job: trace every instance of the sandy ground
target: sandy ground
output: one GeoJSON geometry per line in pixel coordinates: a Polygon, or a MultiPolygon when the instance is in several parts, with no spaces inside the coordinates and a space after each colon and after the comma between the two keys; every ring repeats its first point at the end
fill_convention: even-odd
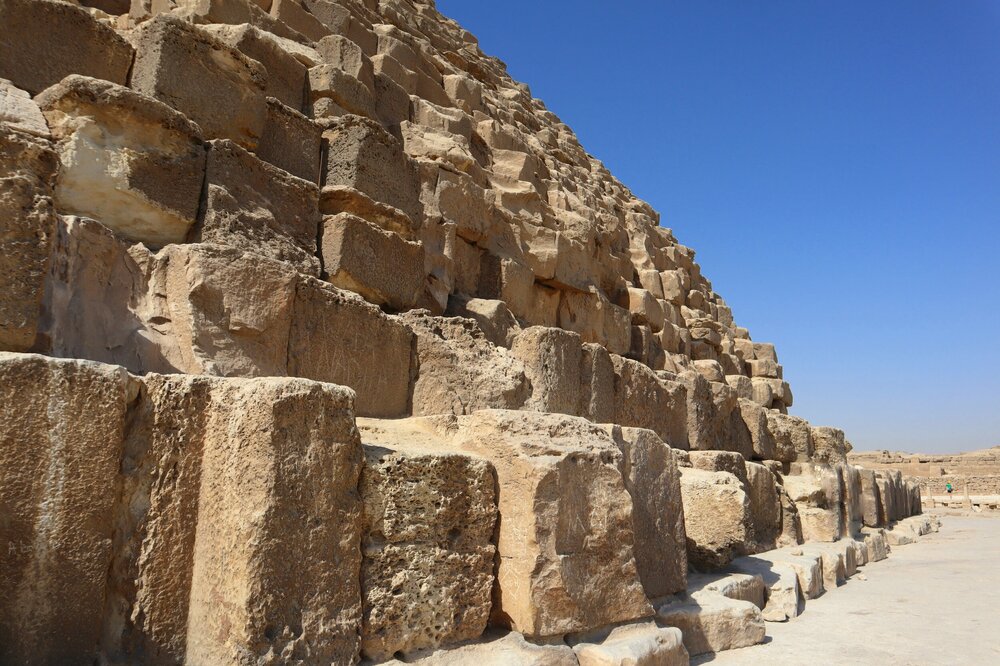
{"type": "Polygon", "coordinates": [[[719,665],[734,664],[799,665],[855,664],[932,665],[1000,665],[1000,516],[959,516],[943,511],[929,511],[942,516],[941,532],[924,536],[918,543],[893,548],[888,560],[867,565],[858,571],[868,580],[853,577],[843,586],[807,603],[804,614],[788,623],[767,623],[767,642],[758,646],[697,657],[690,663],[719,665]]]}

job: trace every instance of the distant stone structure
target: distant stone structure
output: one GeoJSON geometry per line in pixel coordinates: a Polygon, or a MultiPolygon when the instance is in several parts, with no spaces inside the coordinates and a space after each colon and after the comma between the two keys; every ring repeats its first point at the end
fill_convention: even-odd
{"type": "Polygon", "coordinates": [[[901,471],[919,485],[925,497],[947,498],[946,484],[951,483],[953,488],[953,498],[958,499],[966,494],[982,499],[976,503],[995,508],[1000,504],[1000,445],[987,449],[949,455],[923,454],[883,451],[856,453],[851,451],[849,458],[851,462],[872,469],[893,469],[901,471]]]}
{"type": "Polygon", "coordinates": [[[754,341],[660,218],[583,149],[569,128],[430,2],[380,0],[0,0],[0,590],[0,663],[382,663],[685,664],[690,655],[759,643],[769,622],[793,619],[809,600],[937,524],[920,514],[920,489],[897,472],[849,465],[844,432],[787,414],[794,400],[773,345],[754,341]]]}

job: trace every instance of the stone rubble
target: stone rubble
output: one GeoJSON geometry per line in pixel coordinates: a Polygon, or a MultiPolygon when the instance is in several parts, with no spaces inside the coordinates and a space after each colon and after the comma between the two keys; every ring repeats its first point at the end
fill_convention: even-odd
{"type": "Polygon", "coordinates": [[[571,129],[427,0],[0,0],[0,590],[0,663],[154,663],[687,664],[690,656],[761,642],[768,622],[787,621],[870,563],[938,528],[921,510],[920,486],[893,470],[856,467],[843,432],[788,414],[794,398],[773,344],[753,341],[670,228],[579,144],[571,129]]]}

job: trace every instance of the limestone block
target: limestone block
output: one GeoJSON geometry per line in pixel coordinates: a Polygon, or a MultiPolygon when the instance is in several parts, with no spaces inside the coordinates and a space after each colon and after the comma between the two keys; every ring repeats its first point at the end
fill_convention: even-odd
{"type": "Polygon", "coordinates": [[[768,428],[767,408],[763,407],[749,399],[739,398],[739,408],[740,414],[750,434],[753,453],[752,457],[761,460],[773,460],[776,456],[776,444],[768,428]]]}
{"type": "MultiPolygon", "coordinates": [[[[658,271],[654,269],[644,269],[636,271],[640,286],[651,294],[659,303],[665,299],[662,287],[662,282],[658,271]]],[[[661,312],[664,311],[661,304],[661,312]]]]}
{"type": "Polygon", "coordinates": [[[123,431],[127,405],[136,390],[124,369],[88,362],[0,352],[0,441],[4,458],[0,470],[0,503],[4,508],[0,562],[0,587],[6,591],[0,604],[0,661],[7,663],[71,663],[96,660],[114,532],[116,480],[123,448],[123,431]]]}
{"type": "Polygon", "coordinates": [[[753,438],[744,420],[736,392],[728,384],[721,382],[711,382],[712,399],[714,404],[717,424],[718,448],[738,453],[748,459],[754,456],[753,438]]]}
{"type": "Polygon", "coordinates": [[[410,105],[410,98],[407,92],[391,78],[381,72],[375,72],[375,109],[378,120],[396,136],[401,136],[400,126],[402,122],[409,119],[410,105]]]}
{"type": "Polygon", "coordinates": [[[0,78],[0,123],[4,124],[9,131],[11,129],[41,138],[50,138],[50,132],[45,120],[36,103],[27,92],[15,86],[8,80],[0,78]]]}
{"type": "MultiPolygon", "coordinates": [[[[768,590],[761,575],[734,572],[710,574],[690,574],[688,584],[688,595],[696,600],[702,597],[716,595],[721,595],[727,598],[751,602],[760,609],[765,609],[768,590]]],[[[737,558],[734,564],[742,558],[737,558]]]]}
{"type": "Polygon", "coordinates": [[[268,73],[261,64],[217,39],[210,34],[172,15],[160,14],[140,26],[134,37],[137,50],[129,84],[138,92],[158,99],[173,107],[198,124],[207,138],[230,139],[245,149],[254,150],[262,133],[266,118],[265,92],[268,73]],[[219,109],[226,109],[226,113],[220,114],[219,109]]]}
{"type": "Polygon", "coordinates": [[[263,161],[229,140],[213,140],[210,145],[206,170],[206,196],[203,215],[193,235],[195,241],[230,246],[288,263],[301,273],[317,276],[320,272],[320,264],[316,254],[320,219],[318,203],[319,193],[315,184],[296,177],[263,161]]]}
{"type": "Polygon", "coordinates": [[[0,292],[0,350],[26,351],[34,347],[38,333],[46,276],[50,261],[50,249],[54,242],[57,225],[50,198],[58,165],[58,156],[46,142],[0,123],[0,284],[5,285],[0,292]]]}
{"type": "Polygon", "coordinates": [[[724,451],[691,451],[687,456],[693,468],[711,472],[726,472],[736,477],[744,488],[747,491],[747,472],[746,463],[743,457],[737,453],[724,451]]]}
{"type": "Polygon", "coordinates": [[[628,299],[628,308],[631,314],[633,324],[644,324],[649,326],[654,333],[662,330],[664,319],[663,311],[653,294],[646,290],[629,287],[627,291],[628,299]]]}
{"type": "Polygon", "coordinates": [[[691,656],[749,646],[761,643],[765,636],[764,620],[759,608],[751,602],[731,599],[715,594],[699,596],[698,600],[684,599],[672,599],[657,609],[657,619],[664,624],[679,628],[683,635],[684,645],[691,656]]]}
{"type": "Polygon", "coordinates": [[[478,246],[456,236],[452,248],[452,256],[454,279],[454,292],[460,294],[475,295],[478,291],[483,252],[478,246]]]}
{"type": "Polygon", "coordinates": [[[611,359],[614,370],[613,394],[604,396],[605,400],[612,397],[614,408],[613,422],[622,425],[649,429],[655,431],[671,448],[688,449],[688,439],[685,417],[687,408],[685,387],[678,382],[663,379],[642,363],[612,354],[611,359]]]}
{"type": "Polygon", "coordinates": [[[607,423],[615,420],[615,403],[607,398],[614,394],[616,373],[608,351],[601,345],[594,343],[583,343],[581,355],[581,371],[580,375],[581,385],[580,403],[577,414],[596,423],[607,423]]]}
{"type": "Polygon", "coordinates": [[[757,463],[746,462],[747,490],[750,503],[750,520],[751,552],[760,552],[773,549],[777,546],[777,541],[782,532],[782,509],[775,476],[768,468],[757,463]]]}
{"type": "Polygon", "coordinates": [[[766,587],[766,601],[762,609],[763,620],[770,622],[783,622],[794,618],[801,614],[805,607],[805,600],[799,584],[799,579],[794,568],[787,564],[770,561],[755,555],[737,558],[728,566],[730,570],[754,576],[760,577],[766,587]]]}
{"type": "Polygon", "coordinates": [[[288,343],[288,374],[348,386],[357,393],[355,409],[358,415],[389,418],[402,416],[408,413],[411,378],[415,365],[413,332],[397,318],[387,316],[376,307],[353,294],[340,290],[313,278],[304,278],[297,282],[294,309],[288,343]]]}
{"type": "Polygon", "coordinates": [[[302,112],[304,108],[306,85],[308,78],[307,67],[294,56],[283,48],[271,34],[246,23],[236,25],[217,24],[201,26],[201,29],[209,33],[227,45],[236,49],[265,67],[267,72],[265,91],[266,95],[297,111],[302,112]]]}
{"type": "MultiPolygon", "coordinates": [[[[823,574],[823,584],[826,591],[834,590],[845,583],[847,578],[847,572],[845,560],[845,553],[848,547],[845,540],[834,543],[807,543],[800,547],[802,553],[820,557],[823,574]]],[[[853,548],[850,549],[853,555],[853,548]]]]}
{"type": "Polygon", "coordinates": [[[842,481],[841,494],[842,512],[844,519],[845,535],[850,536],[856,534],[863,523],[862,482],[860,468],[848,464],[838,465],[842,481]]]}
{"type": "Polygon", "coordinates": [[[448,96],[455,105],[466,113],[471,114],[478,110],[483,110],[483,88],[481,83],[475,79],[463,73],[443,75],[443,86],[448,96]]]}
{"type": "Polygon", "coordinates": [[[542,412],[552,412],[576,415],[580,399],[582,356],[580,335],[562,329],[534,326],[520,331],[511,346],[511,352],[524,366],[526,376],[531,386],[531,395],[525,404],[526,408],[542,412]]]}
{"type": "Polygon", "coordinates": [[[571,416],[483,410],[461,420],[457,437],[458,447],[489,459],[496,466],[500,509],[498,588],[493,619],[529,636],[548,636],[592,629],[609,624],[647,616],[653,612],[645,597],[636,568],[633,550],[632,505],[618,469],[622,455],[602,428],[571,416]]]}
{"type": "Polygon", "coordinates": [[[67,3],[48,0],[3,0],[0,4],[0,23],[3,27],[4,38],[0,43],[0,78],[8,79],[16,86],[34,95],[72,74],[94,77],[122,85],[126,84],[133,56],[133,47],[109,26],[99,21],[82,8],[67,3]],[[38,32],[44,25],[44,34],[38,32]]]}
{"type": "Polygon", "coordinates": [[[407,108],[410,104],[410,95],[416,92],[418,78],[417,74],[404,67],[398,60],[386,53],[378,53],[371,58],[376,78],[380,75],[389,79],[400,87],[407,94],[407,108]]]}
{"type": "Polygon", "coordinates": [[[772,361],[772,362],[777,363],[777,357],[774,345],[771,343],[757,343],[753,343],[754,357],[756,359],[772,361]]]}
{"type": "Polygon", "coordinates": [[[193,663],[242,663],[248,654],[295,655],[310,661],[344,663],[358,658],[361,611],[360,578],[361,561],[361,504],[356,489],[364,455],[354,423],[353,390],[301,379],[265,378],[227,382],[208,426],[213,435],[206,443],[201,471],[203,482],[198,500],[198,529],[194,544],[186,659],[193,663]]]}
{"type": "Polygon", "coordinates": [[[763,359],[755,359],[745,361],[747,370],[747,374],[751,377],[762,377],[780,379],[782,374],[780,365],[771,360],[763,359]]]}
{"type": "Polygon", "coordinates": [[[797,505],[790,497],[782,484],[778,488],[781,505],[782,526],[781,533],[777,541],[777,545],[781,547],[793,546],[803,542],[802,528],[797,505]]]}
{"type": "Polygon", "coordinates": [[[490,217],[487,208],[486,192],[473,181],[468,175],[442,168],[438,170],[436,193],[437,208],[443,219],[456,225],[456,233],[461,237],[472,242],[480,240],[487,233],[490,217]]]}
{"type": "Polygon", "coordinates": [[[452,295],[449,299],[447,315],[461,317],[475,320],[488,340],[496,346],[510,348],[521,330],[519,324],[503,301],[477,298],[470,298],[460,295],[452,295]]]}
{"type": "Polygon", "coordinates": [[[265,0],[131,0],[130,18],[137,23],[166,12],[177,16],[186,21],[197,24],[226,24],[237,25],[248,24],[267,32],[282,40],[281,45],[287,50],[293,50],[298,57],[306,47],[299,42],[307,41],[305,37],[289,27],[283,22],[269,15],[263,6],[270,3],[265,0]]]}
{"type": "Polygon", "coordinates": [[[727,565],[733,558],[746,552],[748,519],[750,508],[749,499],[740,480],[729,472],[713,472],[690,468],[680,468],[680,477],[684,511],[689,564],[697,571],[710,571],[727,565]]]}
{"type": "Polygon", "coordinates": [[[775,443],[775,459],[784,462],[807,461],[811,459],[813,451],[811,428],[808,422],[803,419],[767,409],[766,415],[768,423],[768,429],[775,443]]]}
{"type": "Polygon", "coordinates": [[[458,453],[420,449],[400,440],[400,446],[365,444],[366,462],[358,489],[364,506],[363,519],[364,528],[361,585],[363,601],[362,655],[370,659],[386,659],[398,651],[406,653],[476,638],[483,633],[490,615],[495,546],[492,540],[497,517],[495,485],[492,466],[486,461],[458,453]]]}
{"type": "Polygon", "coordinates": [[[813,460],[818,463],[834,465],[846,463],[847,455],[846,444],[843,431],[839,429],[830,427],[812,427],[811,436],[813,444],[813,460]]]}
{"type": "Polygon", "coordinates": [[[589,292],[564,292],[559,307],[558,321],[560,327],[579,333],[583,342],[595,342],[603,345],[612,353],[627,354],[631,345],[631,317],[628,311],[611,303],[602,292],[596,290],[589,292]]]}
{"type": "Polygon", "coordinates": [[[828,542],[837,540],[841,536],[840,517],[839,511],[814,507],[800,506],[798,511],[801,524],[804,541],[824,541],[828,542]]]}
{"type": "Polygon", "coordinates": [[[542,643],[530,642],[519,632],[508,632],[498,637],[493,634],[487,634],[482,641],[450,649],[438,650],[429,655],[404,662],[396,660],[385,662],[387,666],[400,666],[405,663],[418,664],[422,666],[464,666],[468,664],[476,664],[484,666],[509,666],[514,664],[526,666],[578,666],[579,662],[571,648],[558,639],[551,639],[542,643]]]}
{"type": "Polygon", "coordinates": [[[725,382],[725,377],[722,368],[718,361],[712,360],[696,360],[691,364],[697,372],[709,382],[725,382]]]}
{"type": "Polygon", "coordinates": [[[681,270],[671,270],[660,272],[663,297],[668,302],[678,305],[682,305],[685,299],[685,295],[687,291],[685,287],[686,277],[681,270]]]}
{"type": "Polygon", "coordinates": [[[323,219],[322,249],[323,265],[329,281],[336,286],[359,293],[368,301],[400,311],[413,307],[424,285],[424,248],[420,242],[407,241],[393,232],[387,231],[347,212],[323,219]]]}
{"type": "Polygon", "coordinates": [[[310,13],[298,0],[272,0],[269,12],[271,16],[285,24],[311,41],[317,41],[330,34],[330,30],[317,18],[310,13]]]}
{"type": "Polygon", "coordinates": [[[724,448],[724,442],[711,384],[694,370],[687,370],[678,374],[678,381],[686,386],[688,441],[692,450],[719,450],[724,448]]]}
{"type": "Polygon", "coordinates": [[[356,78],[352,76],[336,65],[322,64],[310,68],[308,85],[309,107],[312,116],[318,118],[336,118],[349,114],[371,118],[375,117],[375,99],[373,91],[356,78]]]}
{"type": "Polygon", "coordinates": [[[804,553],[798,546],[764,553],[757,554],[753,557],[769,562],[774,566],[781,565],[786,565],[794,570],[798,579],[800,589],[805,599],[814,599],[824,594],[823,572],[821,558],[818,554],[804,553]]]}
{"type": "Polygon", "coordinates": [[[315,43],[315,48],[322,58],[324,63],[337,67],[360,82],[371,91],[375,91],[374,71],[372,61],[363,51],[360,46],[341,34],[333,34],[320,39],[315,43]]]}
{"type": "Polygon", "coordinates": [[[598,642],[587,641],[576,644],[573,648],[580,666],[617,666],[623,664],[633,664],[637,666],[686,666],[689,662],[689,656],[684,644],[682,632],[675,627],[660,627],[653,623],[642,623],[619,626],[611,629],[607,636],[598,642]]]}
{"type": "Polygon", "coordinates": [[[862,487],[861,492],[862,514],[862,521],[864,526],[871,527],[879,527],[885,525],[885,519],[880,510],[881,504],[880,495],[880,491],[875,478],[875,472],[872,470],[859,468],[862,487]]]}
{"type": "Polygon", "coordinates": [[[322,188],[320,194],[320,212],[325,215],[335,215],[341,213],[350,213],[377,225],[384,230],[393,232],[407,240],[416,240],[416,231],[421,228],[419,222],[412,219],[402,211],[392,206],[372,200],[369,196],[351,187],[328,185],[322,188]]]}
{"type": "Polygon", "coordinates": [[[867,550],[867,557],[869,562],[874,562],[886,559],[890,550],[888,540],[884,529],[877,527],[865,527],[860,531],[864,538],[864,543],[867,550]]]}
{"type": "Polygon", "coordinates": [[[412,414],[417,415],[444,414],[468,414],[480,409],[520,409],[530,395],[530,386],[524,372],[524,365],[506,349],[496,347],[489,342],[475,321],[456,317],[432,317],[419,311],[412,311],[403,315],[403,320],[415,332],[418,367],[412,390],[412,414]]]}
{"type": "Polygon", "coordinates": [[[322,144],[322,130],[318,125],[296,110],[285,105],[275,98],[267,97],[267,116],[263,131],[256,153],[259,158],[300,178],[315,184],[320,181],[320,160],[322,144]]]}
{"type": "Polygon", "coordinates": [[[633,506],[632,519],[635,538],[635,559],[640,578],[647,597],[653,598],[682,592],[685,588],[687,568],[686,536],[678,468],[671,449],[651,430],[610,425],[606,427],[622,454],[621,472],[633,506]]]}
{"type": "Polygon", "coordinates": [[[362,191],[374,201],[390,205],[402,211],[413,220],[421,220],[423,213],[419,198],[420,186],[416,168],[412,161],[403,151],[400,142],[371,120],[355,117],[339,119],[323,134],[326,143],[324,163],[325,173],[324,184],[346,186],[362,191]]]}
{"type": "Polygon", "coordinates": [[[118,85],[96,79],[73,75],[42,92],[37,99],[56,140],[61,163],[55,190],[55,203],[60,211],[87,216],[99,221],[124,237],[156,247],[185,241],[196,219],[205,171],[206,156],[200,129],[181,114],[161,102],[118,85]]]}

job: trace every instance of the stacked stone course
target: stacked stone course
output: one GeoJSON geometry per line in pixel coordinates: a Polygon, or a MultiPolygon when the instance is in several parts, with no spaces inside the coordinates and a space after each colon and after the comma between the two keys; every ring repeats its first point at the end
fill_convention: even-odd
{"type": "Polygon", "coordinates": [[[767,622],[794,618],[806,602],[933,525],[920,517],[920,489],[894,472],[873,473],[848,464],[845,433],[787,414],[794,401],[773,345],[753,341],[671,230],[579,144],[571,130],[431,2],[399,0],[0,0],[0,591],[0,663],[382,663],[686,664],[690,655],[760,642],[767,622]]]}

